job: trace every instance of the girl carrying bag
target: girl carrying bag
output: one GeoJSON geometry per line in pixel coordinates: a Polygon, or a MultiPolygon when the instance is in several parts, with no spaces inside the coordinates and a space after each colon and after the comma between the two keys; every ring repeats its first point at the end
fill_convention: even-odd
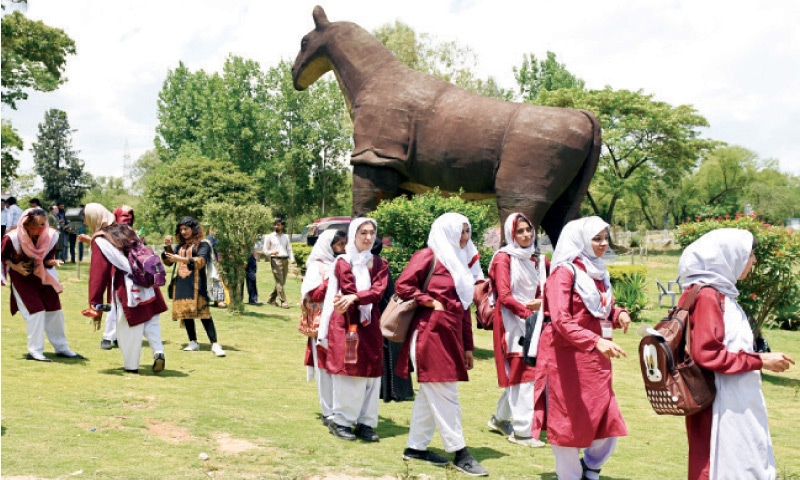
{"type": "MultiPolygon", "coordinates": [[[[385,338],[391,341],[400,343],[404,342],[407,337],[408,331],[418,305],[416,299],[405,300],[401,299],[397,294],[393,294],[382,314],[380,320],[380,326],[382,334],[385,338]]],[[[432,276],[436,263],[435,255],[429,270],[421,289],[424,293],[427,289],[428,284],[432,276]]]]}

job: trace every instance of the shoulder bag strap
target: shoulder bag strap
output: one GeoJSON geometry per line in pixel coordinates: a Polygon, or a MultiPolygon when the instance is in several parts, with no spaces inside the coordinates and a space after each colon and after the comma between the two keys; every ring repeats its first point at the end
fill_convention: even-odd
{"type": "Polygon", "coordinates": [[[703,283],[699,283],[694,285],[682,302],[679,303],[679,308],[687,311],[687,324],[684,330],[685,344],[685,351],[688,356],[691,357],[691,315],[688,310],[692,308],[697,296],[702,289],[706,287],[711,287],[708,285],[703,283]]]}
{"type": "Polygon", "coordinates": [[[429,270],[422,286],[422,290],[424,293],[427,289],[430,280],[433,274],[436,263],[436,260],[435,253],[429,270]]]}

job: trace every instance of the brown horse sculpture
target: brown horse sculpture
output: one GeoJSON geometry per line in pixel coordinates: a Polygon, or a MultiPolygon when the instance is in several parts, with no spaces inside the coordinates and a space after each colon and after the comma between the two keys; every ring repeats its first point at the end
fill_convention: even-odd
{"type": "Polygon", "coordinates": [[[481,97],[425,73],[412,70],[403,64],[369,32],[351,22],[329,22],[323,9],[318,5],[313,12],[314,30],[304,36],[292,72],[295,89],[304,90],[326,72],[333,70],[347,103],[354,125],[352,161],[353,169],[353,215],[361,215],[373,210],[381,199],[408,193],[420,193],[437,186],[442,192],[456,192],[463,189],[465,199],[496,198],[501,220],[514,211],[522,212],[536,224],[542,226],[555,245],[564,223],[578,216],[581,202],[597,167],[601,143],[599,122],[591,113],[579,110],[536,106],[481,97]]]}

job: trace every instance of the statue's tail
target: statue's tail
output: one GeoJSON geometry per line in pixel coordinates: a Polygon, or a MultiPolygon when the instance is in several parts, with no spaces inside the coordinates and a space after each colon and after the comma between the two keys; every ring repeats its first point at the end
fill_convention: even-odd
{"type": "Polygon", "coordinates": [[[556,245],[561,230],[566,223],[579,217],[582,202],[588,192],[589,185],[594,175],[598,165],[602,144],[601,126],[595,115],[588,111],[580,110],[591,122],[593,133],[593,141],[586,159],[572,181],[553,204],[542,220],[542,226],[548,234],[553,245],[556,245]]]}

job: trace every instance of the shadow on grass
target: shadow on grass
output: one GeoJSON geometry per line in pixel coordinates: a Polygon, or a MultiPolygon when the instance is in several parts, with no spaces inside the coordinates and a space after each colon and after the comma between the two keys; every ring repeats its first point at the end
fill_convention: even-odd
{"type": "Polygon", "coordinates": [[[379,416],[379,420],[377,430],[381,438],[389,438],[401,436],[407,436],[409,432],[409,428],[408,425],[395,423],[392,419],[383,416],[379,416]]]}
{"type": "Polygon", "coordinates": [[[790,388],[800,389],[800,380],[791,378],[787,378],[782,376],[769,374],[765,372],[762,372],[762,379],[765,381],[774,385],[781,386],[792,387],[790,388]]]}
{"type": "Polygon", "coordinates": [[[110,369],[99,370],[99,373],[108,375],[121,376],[142,376],[165,377],[177,378],[182,377],[189,377],[188,374],[175,370],[166,369],[156,374],[149,368],[140,368],[138,374],[126,372],[122,367],[110,369]]]}
{"type": "Polygon", "coordinates": [[[7,428],[8,427],[3,426],[1,427],[0,428],[0,436],[5,436],[7,428]]]}
{"type": "MultiPolygon", "coordinates": [[[[540,474],[540,479],[557,479],[556,472],[544,472],[540,474]]],[[[603,475],[600,477],[605,480],[630,480],[630,477],[614,477],[603,475]]]]}
{"type": "Polygon", "coordinates": [[[494,353],[492,349],[484,349],[476,347],[473,353],[473,358],[476,360],[485,360],[494,358],[494,353]]]}

